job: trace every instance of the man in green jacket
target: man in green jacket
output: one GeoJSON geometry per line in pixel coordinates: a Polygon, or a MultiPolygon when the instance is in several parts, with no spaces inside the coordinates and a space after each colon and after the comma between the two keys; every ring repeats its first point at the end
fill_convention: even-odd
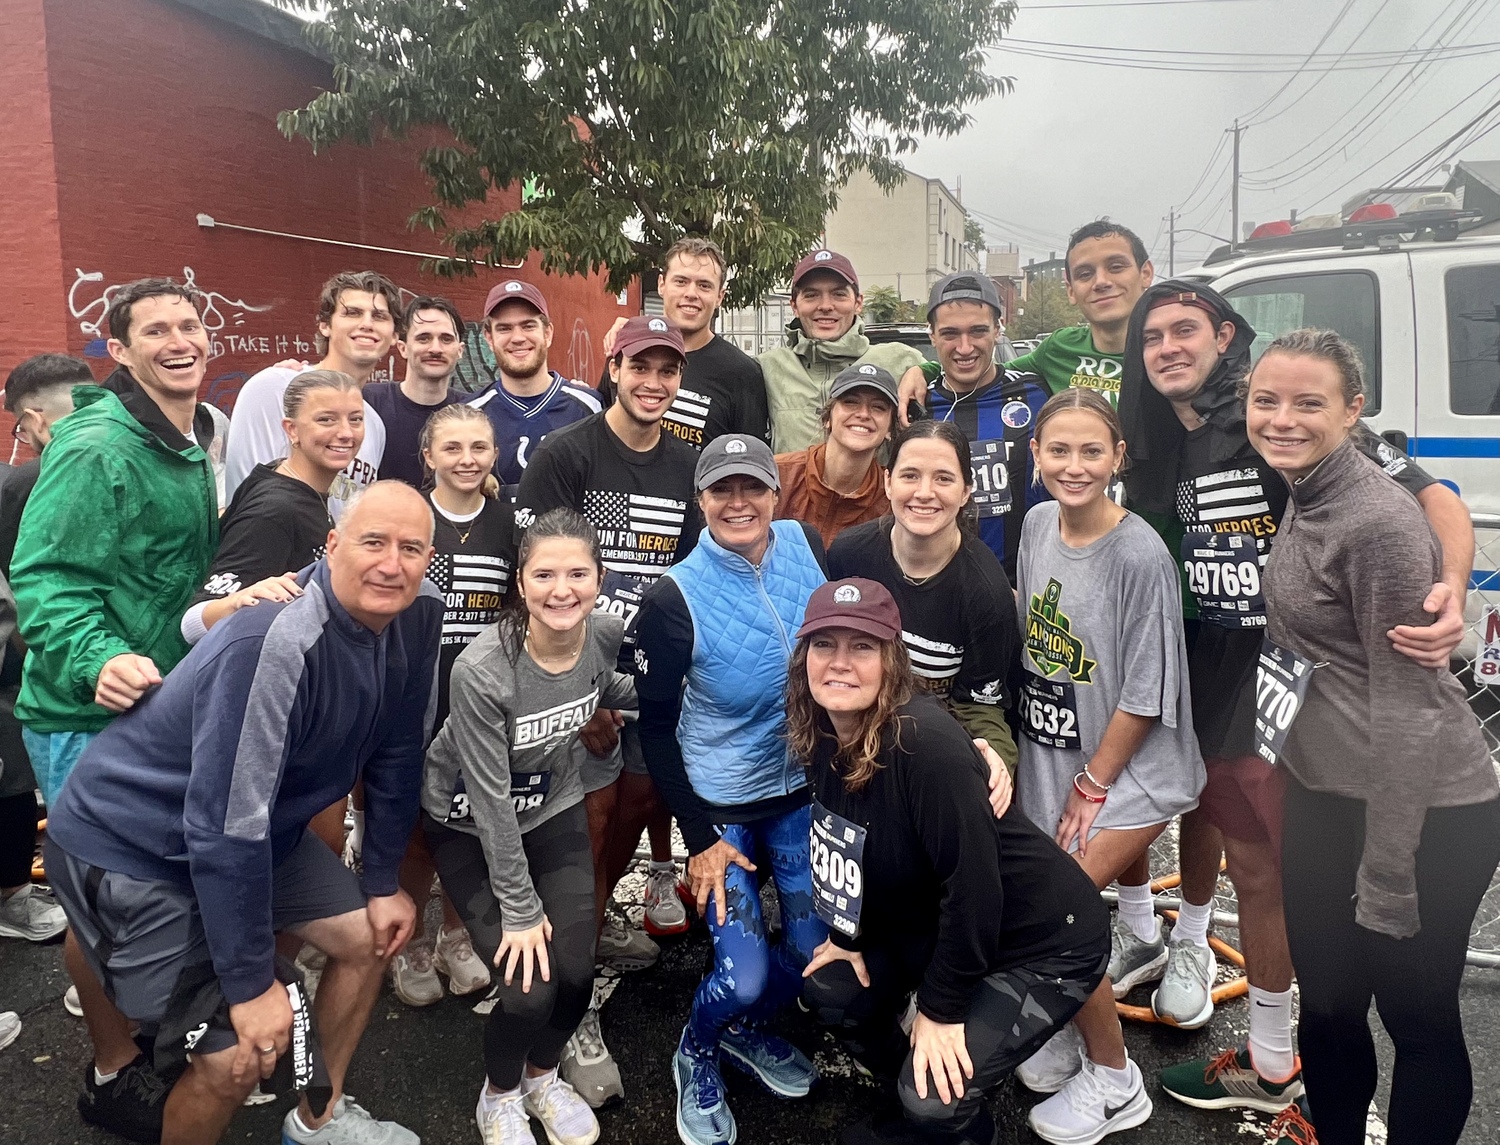
{"type": "Polygon", "coordinates": [[[819,443],[824,437],[820,412],[829,400],[829,388],[833,379],[847,367],[868,362],[883,368],[895,377],[924,360],[919,350],[901,343],[872,345],[861,329],[863,298],[853,266],[847,257],[829,250],[817,250],[804,257],[794,269],[791,286],[792,306],[796,317],[788,324],[786,344],[760,355],[770,412],[773,450],[777,453],[795,452],[819,443]]]}
{"type": "MultiPolygon", "coordinates": [[[[209,359],[209,342],[192,291],[165,278],[128,283],[113,294],[107,313],[109,352],[119,366],[103,385],[74,387],[74,412],[57,422],[21,523],[11,570],[21,634],[28,648],[15,710],[44,798],[52,804],[86,744],[117,714],[130,708],[187,653],[178,625],[190,597],[206,575],[219,536],[215,479],[204,445],[213,441],[213,421],[196,401],[209,359]]],[[[129,1026],[104,994],[70,936],[65,953],[96,1051],[79,1105],[84,1118],[139,1141],[160,1133],[163,1090],[130,1037],[129,1026]]]]}

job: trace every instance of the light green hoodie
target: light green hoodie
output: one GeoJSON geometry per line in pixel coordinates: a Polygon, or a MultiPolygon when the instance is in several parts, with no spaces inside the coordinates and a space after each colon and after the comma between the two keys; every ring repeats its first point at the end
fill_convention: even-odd
{"type": "Polygon", "coordinates": [[[836,340],[820,341],[808,338],[795,318],[787,327],[786,345],[764,352],[759,359],[764,376],[771,418],[773,451],[780,454],[806,449],[824,440],[824,432],[817,413],[828,400],[831,382],[844,368],[868,362],[883,368],[899,381],[903,371],[924,361],[923,355],[911,346],[895,342],[872,345],[863,332],[862,321],[857,318],[849,331],[836,340]]]}

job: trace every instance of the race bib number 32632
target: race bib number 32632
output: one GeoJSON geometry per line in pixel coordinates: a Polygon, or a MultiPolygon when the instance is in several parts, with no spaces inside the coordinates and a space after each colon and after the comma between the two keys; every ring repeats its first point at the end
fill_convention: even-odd
{"type": "Polygon", "coordinates": [[[1019,709],[1023,733],[1034,742],[1042,746],[1071,750],[1081,749],[1074,683],[1048,680],[1028,671],[1023,676],[1019,709]]]}
{"type": "Polygon", "coordinates": [[[1255,727],[1257,754],[1274,765],[1278,763],[1284,750],[1289,732],[1303,705],[1315,665],[1296,653],[1273,642],[1267,637],[1263,641],[1256,673],[1256,704],[1255,727]]]}

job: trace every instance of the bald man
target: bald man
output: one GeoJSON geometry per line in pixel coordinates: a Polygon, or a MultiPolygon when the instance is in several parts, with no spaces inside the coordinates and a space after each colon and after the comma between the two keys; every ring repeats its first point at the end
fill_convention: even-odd
{"type": "Polygon", "coordinates": [[[156,1062],[188,1059],[165,1104],[161,1145],[216,1142],[244,1099],[288,1051],[299,994],[277,979],[274,935],[289,930],[328,955],[313,1010],[332,1099],[316,1110],[305,1095],[283,1124],[288,1142],[417,1145],[419,1137],[393,1123],[378,1122],[341,1093],[344,1075],[379,990],[383,969],[411,935],[415,905],[397,886],[398,867],[416,814],[424,750],[431,731],[443,601],[425,579],[434,520],[421,494],[398,482],[384,480],[355,496],[327,540],[327,555],[297,576],[304,593],[288,603],[258,601],[218,624],[153,692],[102,732],[83,754],[50,815],[47,869],[89,963],[123,1013],[157,1038],[156,1062]],[[359,778],[365,783],[366,821],[362,876],[357,877],[305,828],[313,815],[345,795],[359,778]]]}

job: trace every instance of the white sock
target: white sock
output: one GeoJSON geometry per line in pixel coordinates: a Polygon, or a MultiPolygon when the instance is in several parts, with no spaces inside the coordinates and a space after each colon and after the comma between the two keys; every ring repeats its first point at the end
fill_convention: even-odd
{"type": "Polygon", "coordinates": [[[1292,1035],[1292,990],[1272,992],[1250,985],[1249,990],[1250,1017],[1249,1028],[1249,1050],[1253,1066],[1262,1077],[1277,1082],[1287,1079],[1295,1069],[1292,1035]]]}
{"type": "Polygon", "coordinates": [[[1133,1078],[1128,1058],[1123,1068],[1115,1068],[1096,1062],[1090,1061],[1093,1070],[1107,1081],[1119,1089],[1128,1091],[1133,1089],[1133,1078]]]}
{"type": "Polygon", "coordinates": [[[1153,910],[1153,897],[1148,884],[1134,886],[1121,883],[1118,887],[1118,908],[1120,917],[1125,921],[1135,935],[1143,942],[1154,942],[1159,934],[1159,926],[1153,910]]]}
{"type": "Polygon", "coordinates": [[[1208,948],[1208,929],[1213,915],[1213,904],[1212,900],[1202,905],[1191,904],[1184,899],[1173,927],[1172,935],[1174,940],[1191,939],[1197,946],[1208,948]]]}
{"type": "Polygon", "coordinates": [[[317,1131],[307,1126],[305,1122],[300,1118],[300,1109],[294,1109],[291,1116],[293,1124],[293,1130],[294,1134],[312,1135],[317,1131]]]}
{"type": "Polygon", "coordinates": [[[542,1074],[534,1076],[523,1074],[523,1079],[520,1087],[522,1092],[529,1093],[534,1092],[556,1078],[558,1071],[556,1066],[542,1074]]]}
{"type": "Polygon", "coordinates": [[[108,1074],[101,1073],[96,1064],[94,1067],[94,1076],[95,1084],[101,1086],[106,1084],[114,1080],[119,1076],[120,1070],[114,1071],[108,1074]]]}
{"type": "Polygon", "coordinates": [[[649,869],[651,874],[662,873],[676,873],[675,863],[671,860],[659,862],[653,859],[649,864],[649,869]]]}
{"type": "Polygon", "coordinates": [[[492,1086],[488,1081],[481,1091],[481,1104],[487,1112],[492,1112],[498,1108],[501,1101],[506,1098],[518,1096],[524,1092],[524,1078],[522,1083],[511,1089],[492,1092],[492,1086]]]}

